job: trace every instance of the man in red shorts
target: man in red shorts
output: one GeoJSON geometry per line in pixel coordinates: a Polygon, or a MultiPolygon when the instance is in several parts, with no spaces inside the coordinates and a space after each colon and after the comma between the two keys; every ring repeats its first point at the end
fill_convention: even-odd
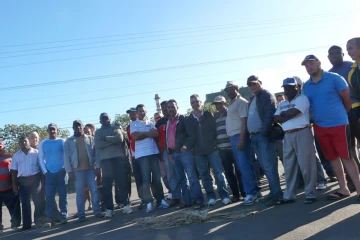
{"type": "Polygon", "coordinates": [[[336,192],[329,195],[329,200],[337,200],[349,196],[350,192],[346,184],[343,167],[343,165],[353,182],[359,197],[360,191],[360,184],[359,171],[355,162],[350,153],[350,136],[347,113],[351,108],[351,101],[349,95],[349,89],[345,79],[337,74],[324,71],[321,68],[321,63],[318,58],[313,55],[308,55],[302,62],[311,78],[303,85],[303,94],[308,97],[310,104],[310,109],[314,125],[314,131],[327,160],[329,160],[336,176],[340,187],[336,192]]]}

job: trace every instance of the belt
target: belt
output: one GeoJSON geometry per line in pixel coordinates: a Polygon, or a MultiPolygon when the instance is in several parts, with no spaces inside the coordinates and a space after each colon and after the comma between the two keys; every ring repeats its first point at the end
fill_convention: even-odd
{"type": "Polygon", "coordinates": [[[297,128],[289,130],[284,131],[286,135],[287,134],[297,132],[304,129],[310,127],[308,126],[301,128],[297,128]]]}

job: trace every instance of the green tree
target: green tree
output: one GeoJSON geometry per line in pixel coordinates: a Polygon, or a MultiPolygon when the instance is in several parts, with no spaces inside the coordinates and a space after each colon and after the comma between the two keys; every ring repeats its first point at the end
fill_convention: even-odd
{"type": "Polygon", "coordinates": [[[121,126],[122,130],[123,133],[126,134],[126,128],[130,123],[130,119],[128,114],[116,114],[114,119],[112,123],[112,124],[116,125],[121,126]]]}
{"type": "MultiPolygon", "coordinates": [[[[3,127],[5,128],[0,128],[0,140],[1,140],[5,143],[6,147],[6,152],[10,154],[13,154],[20,149],[18,142],[19,138],[23,136],[29,136],[31,132],[35,131],[38,132],[38,133],[40,137],[40,141],[47,138],[48,136],[47,130],[47,126],[41,127],[38,126],[33,124],[28,125],[24,124],[18,125],[12,124],[8,124],[3,127]]],[[[58,137],[66,139],[70,135],[69,131],[65,129],[59,129],[59,132],[58,137]]]]}

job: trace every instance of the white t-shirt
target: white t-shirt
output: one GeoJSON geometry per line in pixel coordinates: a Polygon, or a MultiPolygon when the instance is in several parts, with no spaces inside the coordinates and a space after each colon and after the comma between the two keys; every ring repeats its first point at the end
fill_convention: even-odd
{"type": "Polygon", "coordinates": [[[310,103],[308,99],[305,95],[298,95],[290,102],[286,100],[280,103],[275,113],[275,115],[279,115],[282,113],[281,112],[289,110],[289,109],[294,108],[298,109],[301,113],[297,116],[281,124],[284,131],[286,131],[298,128],[303,128],[310,125],[310,117],[309,113],[310,103]]]}
{"type": "Polygon", "coordinates": [[[26,154],[21,150],[20,150],[13,155],[12,160],[10,167],[10,169],[19,171],[18,172],[17,177],[25,177],[32,176],[40,172],[40,168],[38,162],[38,150],[36,149],[30,148],[29,152],[26,154]]]}
{"type": "MultiPolygon", "coordinates": [[[[155,141],[153,138],[146,138],[144,139],[135,141],[135,158],[137,159],[144,156],[147,156],[160,153],[159,152],[159,151],[155,141]]],[[[131,134],[135,132],[148,132],[152,129],[156,129],[156,127],[148,120],[143,121],[137,120],[130,123],[130,134],[131,134]]]]}

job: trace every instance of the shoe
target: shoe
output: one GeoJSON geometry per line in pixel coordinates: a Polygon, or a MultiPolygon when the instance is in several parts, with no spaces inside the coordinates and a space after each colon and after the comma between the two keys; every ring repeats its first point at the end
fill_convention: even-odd
{"type": "Polygon", "coordinates": [[[68,220],[66,219],[61,219],[60,222],[60,224],[67,224],[68,222],[68,220]]]}
{"type": "Polygon", "coordinates": [[[113,210],[106,210],[105,217],[106,218],[110,218],[115,215],[115,214],[113,210]]]}
{"type": "Polygon", "coordinates": [[[77,213],[73,215],[72,218],[73,219],[79,218],[78,217],[78,213],[77,213]]]}
{"type": "Polygon", "coordinates": [[[243,203],[246,206],[252,205],[261,200],[264,199],[261,193],[262,192],[257,192],[259,193],[252,195],[254,194],[247,194],[247,195],[243,203]]]}
{"type": "Polygon", "coordinates": [[[93,210],[92,206],[90,205],[89,204],[87,211],[89,211],[93,210]]]}
{"type": "Polygon", "coordinates": [[[216,202],[216,200],[214,199],[209,199],[208,204],[210,206],[214,206],[216,202]]]}
{"type": "Polygon", "coordinates": [[[141,202],[139,206],[138,205],[138,210],[140,210],[146,207],[146,204],[142,202],[141,202]]]}
{"type": "Polygon", "coordinates": [[[41,223],[36,223],[35,226],[37,228],[42,228],[43,226],[43,224],[41,223]]]}
{"type": "Polygon", "coordinates": [[[30,226],[28,227],[23,227],[19,230],[22,231],[27,231],[32,229],[32,227],[30,226]]]}
{"type": "Polygon", "coordinates": [[[116,204],[118,205],[114,208],[117,209],[121,209],[125,206],[122,204],[116,204]]]}
{"type": "Polygon", "coordinates": [[[12,231],[19,231],[21,229],[18,227],[11,227],[12,231]]]}
{"type": "Polygon", "coordinates": [[[305,199],[304,204],[311,204],[316,202],[318,200],[315,198],[306,198],[306,201],[305,199]]]}
{"type": "Polygon", "coordinates": [[[104,218],[104,214],[100,213],[98,213],[94,216],[97,218],[104,218]]]}
{"type": "Polygon", "coordinates": [[[172,193],[169,193],[166,199],[167,200],[171,200],[172,198],[172,193]]]}
{"type": "Polygon", "coordinates": [[[133,213],[133,212],[132,208],[128,205],[127,205],[123,207],[123,213],[125,214],[129,214],[133,213]]]}
{"type": "Polygon", "coordinates": [[[231,202],[230,198],[224,198],[222,201],[224,205],[227,205],[231,203],[231,202]]]}
{"type": "Polygon", "coordinates": [[[278,202],[282,200],[283,199],[271,199],[270,201],[266,202],[266,204],[265,205],[269,207],[276,205],[277,205],[278,202]]]}
{"type": "Polygon", "coordinates": [[[160,208],[164,208],[165,209],[170,207],[170,205],[163,199],[158,207],[160,208]]]}
{"type": "Polygon", "coordinates": [[[55,223],[61,223],[61,219],[59,217],[55,219],[55,223]]]}
{"type": "Polygon", "coordinates": [[[80,219],[77,221],[81,222],[85,222],[86,220],[86,216],[82,216],[78,218],[80,219]]]}
{"type": "Polygon", "coordinates": [[[197,203],[194,205],[194,209],[198,210],[199,209],[203,208],[204,206],[204,204],[202,203],[197,203]]]}
{"type": "Polygon", "coordinates": [[[333,177],[329,177],[329,181],[332,182],[337,182],[338,181],[336,177],[334,175],[333,177]]]}
{"type": "Polygon", "coordinates": [[[240,201],[243,200],[242,197],[232,197],[231,200],[232,203],[235,203],[240,201]]]}
{"type": "Polygon", "coordinates": [[[54,225],[50,222],[45,222],[47,223],[43,224],[43,228],[50,228],[54,225]]]}
{"type": "Polygon", "coordinates": [[[180,199],[171,199],[168,204],[169,204],[170,207],[173,207],[178,205],[182,203],[181,202],[180,199]]]}
{"type": "Polygon", "coordinates": [[[180,203],[177,207],[177,209],[182,209],[191,207],[191,205],[189,204],[180,203]]]}
{"type": "Polygon", "coordinates": [[[151,202],[147,204],[146,207],[146,212],[148,213],[153,211],[154,210],[153,205],[153,203],[151,202]]]}
{"type": "Polygon", "coordinates": [[[328,186],[324,183],[320,183],[318,184],[317,185],[317,190],[325,190],[327,187],[328,186]]]}

